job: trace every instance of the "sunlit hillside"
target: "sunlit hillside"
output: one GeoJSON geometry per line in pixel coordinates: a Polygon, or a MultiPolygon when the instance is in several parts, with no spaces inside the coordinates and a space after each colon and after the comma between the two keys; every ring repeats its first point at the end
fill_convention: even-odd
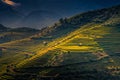
{"type": "Polygon", "coordinates": [[[61,19],[52,26],[51,26],[41,29],[41,31],[35,35],[22,39],[0,44],[0,67],[1,65],[0,71],[0,75],[1,75],[0,79],[5,80],[9,79],[18,80],[72,80],[119,80],[120,78],[120,60],[119,62],[120,56],[120,5],[110,8],[108,8],[99,10],[91,11],[74,16],[69,18],[61,19]]]}

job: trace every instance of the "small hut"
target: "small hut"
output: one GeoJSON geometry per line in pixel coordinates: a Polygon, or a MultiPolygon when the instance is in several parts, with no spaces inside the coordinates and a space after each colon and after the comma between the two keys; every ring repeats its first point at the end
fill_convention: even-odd
{"type": "Polygon", "coordinates": [[[43,41],[43,44],[46,46],[48,43],[45,41],[43,41]]]}
{"type": "Polygon", "coordinates": [[[82,46],[84,44],[80,43],[79,42],[78,46],[82,46]]]}

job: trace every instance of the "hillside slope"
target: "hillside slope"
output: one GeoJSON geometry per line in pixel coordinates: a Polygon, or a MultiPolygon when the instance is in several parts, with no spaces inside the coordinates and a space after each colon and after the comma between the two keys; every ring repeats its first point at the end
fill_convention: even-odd
{"type": "Polygon", "coordinates": [[[39,30],[25,27],[19,28],[9,28],[5,27],[2,25],[0,25],[0,43],[4,43],[17,40],[23,39],[31,36],[38,33],[39,31],[39,30]]]}
{"type": "Polygon", "coordinates": [[[1,46],[7,47],[9,49],[4,53],[9,56],[8,51],[12,51],[9,53],[16,56],[11,57],[17,61],[10,60],[11,56],[5,57],[7,58],[2,57],[1,62],[3,62],[1,65],[5,64],[4,61],[8,63],[2,67],[5,71],[6,70],[5,66],[10,63],[12,63],[16,66],[15,70],[8,68],[9,72],[2,71],[6,73],[2,75],[1,79],[8,79],[24,80],[41,79],[45,80],[49,79],[58,80],[64,80],[68,79],[73,80],[80,80],[78,79],[85,80],[91,79],[94,80],[119,80],[120,78],[120,73],[119,69],[120,64],[119,61],[120,35],[120,6],[116,6],[116,7],[109,8],[100,10],[92,11],[75,16],[68,19],[60,20],[60,22],[55,24],[54,26],[45,28],[40,31],[42,32],[30,38],[27,38],[23,40],[13,41],[13,42],[0,45],[1,46]],[[12,54],[12,52],[16,52],[16,55],[12,54]],[[9,63],[6,61],[10,59],[9,63]],[[26,53],[30,54],[26,56],[26,53]]]}

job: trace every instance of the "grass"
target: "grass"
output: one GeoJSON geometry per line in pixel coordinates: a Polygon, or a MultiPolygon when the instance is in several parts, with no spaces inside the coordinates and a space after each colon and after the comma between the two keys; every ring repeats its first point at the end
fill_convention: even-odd
{"type": "MultiPolygon", "coordinates": [[[[115,57],[110,55],[112,54],[113,56],[115,52],[120,52],[119,49],[120,48],[119,43],[120,43],[119,40],[120,40],[119,35],[120,34],[119,31],[115,30],[116,28],[112,27],[108,27],[103,24],[99,25],[92,25],[92,27],[88,26],[90,27],[85,26],[85,29],[84,27],[71,33],[71,34],[67,36],[61,40],[58,41],[63,43],[58,44],[60,45],[55,46],[56,48],[61,50],[62,51],[63,51],[61,55],[59,51],[58,52],[57,56],[61,57],[60,58],[60,61],[59,58],[54,56],[55,57],[51,59],[48,64],[51,64],[52,66],[57,65],[61,66],[59,65],[74,64],[72,65],[69,66],[72,67],[76,69],[78,72],[79,70],[79,68],[84,67],[84,70],[94,70],[92,69],[103,70],[107,68],[105,67],[112,66],[120,66],[119,61],[118,62],[119,57],[119,56],[116,55],[115,57]],[[89,63],[81,65],[77,65],[75,66],[73,65],[76,63],[80,63],[83,62],[89,62],[89,63]],[[100,50],[100,52],[102,51],[104,57],[100,58],[99,59],[100,55],[97,55],[100,50]],[[90,62],[92,61],[96,60],[95,61],[97,62],[90,62]],[[118,57],[118,58],[114,58],[117,57],[118,57]],[[77,66],[78,66],[78,70],[77,67],[77,66]],[[62,58],[61,56],[62,54],[62,58]],[[114,30],[114,33],[113,32],[114,30]],[[80,44],[82,45],[79,45],[80,44]]],[[[60,68],[60,70],[56,71],[56,75],[58,73],[59,75],[59,71],[62,73],[69,72],[69,70],[64,70],[65,68],[62,71],[60,68]]],[[[56,53],[55,51],[50,54],[52,54],[56,53]]],[[[73,71],[75,70],[73,69],[69,69],[73,71]]],[[[49,72],[47,73],[51,73],[53,72],[49,72]]],[[[50,53],[50,52],[51,51],[47,52],[50,53]]]]}
{"type": "MultiPolygon", "coordinates": [[[[81,75],[80,73],[83,72],[83,74],[87,75],[91,75],[91,73],[95,75],[100,73],[94,72],[96,70],[104,73],[106,71],[111,75],[116,74],[114,75],[119,76],[120,72],[119,70],[116,72],[115,68],[120,66],[119,60],[120,56],[118,55],[120,52],[119,47],[120,49],[120,39],[119,34],[120,36],[120,31],[119,26],[115,26],[115,24],[119,23],[119,19],[113,18],[103,23],[91,23],[84,25],[78,29],[77,29],[73,31],[68,34],[63,35],[59,37],[62,33],[62,31],[59,35],[58,33],[55,39],[45,40],[49,43],[46,45],[42,44],[44,40],[33,40],[29,38],[18,40],[11,42],[3,44],[0,44],[0,46],[6,47],[8,49],[4,51],[4,55],[0,59],[0,64],[2,68],[0,68],[2,73],[5,72],[5,67],[6,65],[14,63],[16,65],[19,72],[14,75],[20,75],[21,79],[23,76],[22,74],[30,74],[29,77],[31,74],[35,74],[38,76],[45,76],[47,77],[59,75],[63,77],[68,76],[66,75],[72,76],[73,72],[75,74],[77,73],[81,75]],[[28,58],[24,57],[26,53],[30,53],[28,58]],[[111,70],[113,68],[112,72],[111,70]]],[[[65,31],[65,33],[67,32],[65,29],[63,32],[65,31]]]]}

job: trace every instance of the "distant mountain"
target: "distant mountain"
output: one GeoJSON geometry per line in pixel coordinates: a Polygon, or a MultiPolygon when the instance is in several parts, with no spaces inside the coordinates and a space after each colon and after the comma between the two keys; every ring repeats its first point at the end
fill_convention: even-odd
{"type": "Polygon", "coordinates": [[[19,32],[27,32],[25,33],[29,32],[27,33],[34,32],[32,33],[37,32],[40,30],[37,29],[25,27],[22,27],[18,28],[13,28],[8,31],[19,32]]]}
{"type": "Polygon", "coordinates": [[[38,33],[39,31],[39,30],[31,28],[24,27],[18,28],[9,28],[5,27],[2,25],[0,25],[0,43],[4,43],[8,42],[22,39],[27,38],[38,33]]]}
{"type": "Polygon", "coordinates": [[[0,25],[0,32],[3,32],[8,30],[9,29],[1,24],[0,25]]]}
{"type": "Polygon", "coordinates": [[[52,24],[57,20],[59,15],[58,15],[53,12],[51,12],[43,10],[36,10],[38,11],[33,11],[30,13],[25,17],[24,18],[21,23],[22,25],[32,27],[40,28],[48,26],[48,25],[52,24]]]}

